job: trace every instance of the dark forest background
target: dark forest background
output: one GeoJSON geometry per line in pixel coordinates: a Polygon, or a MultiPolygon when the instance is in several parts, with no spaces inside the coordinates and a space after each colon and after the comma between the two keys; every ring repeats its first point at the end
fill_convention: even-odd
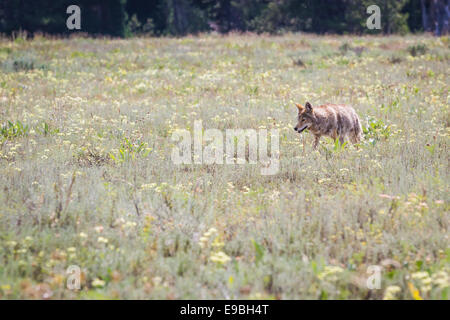
{"type": "Polygon", "coordinates": [[[136,35],[175,36],[213,31],[224,33],[235,31],[241,32],[276,33],[303,31],[322,34],[327,33],[343,34],[382,33],[432,32],[436,35],[446,34],[449,30],[449,0],[271,0],[93,0],[0,0],[0,32],[9,35],[18,31],[26,31],[31,34],[38,32],[52,34],[66,34],[74,32],[67,29],[66,24],[67,15],[66,8],[73,3],[81,7],[81,30],[76,32],[83,32],[95,35],[100,34],[123,37],[136,35]],[[374,3],[381,8],[381,22],[382,30],[369,30],[366,26],[366,21],[369,16],[366,12],[367,7],[374,3]]]}

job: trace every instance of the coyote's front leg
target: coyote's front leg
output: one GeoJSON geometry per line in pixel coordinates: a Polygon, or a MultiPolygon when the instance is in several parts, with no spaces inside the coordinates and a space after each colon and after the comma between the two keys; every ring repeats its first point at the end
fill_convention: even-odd
{"type": "Polygon", "coordinates": [[[315,135],[315,139],[313,144],[313,148],[316,149],[317,149],[318,143],[319,145],[320,135],[315,135]]]}

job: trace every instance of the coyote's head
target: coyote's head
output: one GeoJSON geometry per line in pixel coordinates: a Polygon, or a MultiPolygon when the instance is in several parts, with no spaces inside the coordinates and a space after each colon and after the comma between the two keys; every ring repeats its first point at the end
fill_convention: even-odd
{"type": "Polygon", "coordinates": [[[295,104],[298,109],[297,125],[293,129],[299,133],[301,133],[302,132],[313,125],[315,120],[313,109],[310,103],[306,102],[305,106],[299,105],[301,104],[295,104]]]}

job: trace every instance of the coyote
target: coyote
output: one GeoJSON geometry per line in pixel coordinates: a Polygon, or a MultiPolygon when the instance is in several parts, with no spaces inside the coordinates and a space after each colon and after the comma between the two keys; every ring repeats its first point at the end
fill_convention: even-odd
{"type": "Polygon", "coordinates": [[[345,105],[327,104],[315,107],[312,107],[310,103],[306,102],[305,106],[296,103],[298,110],[298,122],[294,129],[294,130],[300,133],[307,129],[315,136],[315,140],[313,146],[315,150],[318,145],[320,137],[324,135],[328,136],[335,140],[339,137],[339,141],[342,145],[347,136],[353,144],[358,143],[361,139],[362,130],[359,118],[356,112],[351,106],[345,105]]]}

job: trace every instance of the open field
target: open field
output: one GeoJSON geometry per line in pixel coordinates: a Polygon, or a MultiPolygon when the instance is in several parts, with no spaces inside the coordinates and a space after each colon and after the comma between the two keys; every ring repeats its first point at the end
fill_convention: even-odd
{"type": "Polygon", "coordinates": [[[0,41],[0,298],[17,298],[226,299],[346,299],[448,299],[450,266],[449,233],[449,77],[450,43],[448,37],[322,37],[293,34],[278,37],[243,35],[118,40],[77,38],[0,41]],[[174,145],[171,136],[176,129],[192,129],[195,120],[203,120],[203,129],[280,129],[280,168],[276,175],[261,176],[260,165],[175,165],[170,158],[174,145]],[[351,145],[342,148],[326,137],[315,152],[312,148],[313,136],[305,131],[301,136],[292,129],[296,122],[295,102],[317,104],[328,102],[353,104],[362,121],[365,139],[358,148],[351,145]],[[382,265],[381,289],[369,290],[366,285],[369,265],[382,265]],[[81,291],[69,290],[66,285],[69,265],[81,267],[81,291]]]}

